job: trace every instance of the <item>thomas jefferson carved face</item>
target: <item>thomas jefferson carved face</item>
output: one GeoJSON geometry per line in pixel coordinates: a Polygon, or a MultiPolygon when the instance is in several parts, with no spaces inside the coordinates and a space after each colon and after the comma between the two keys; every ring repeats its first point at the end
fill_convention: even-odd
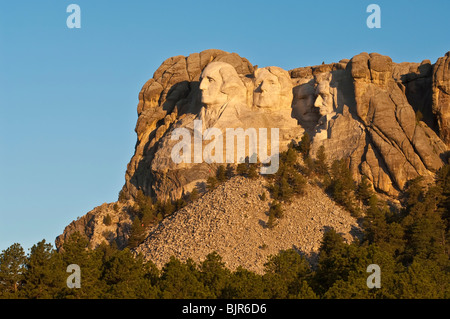
{"type": "Polygon", "coordinates": [[[271,73],[266,69],[260,69],[261,71],[257,70],[255,80],[254,103],[257,106],[263,108],[279,108],[279,103],[281,91],[281,86],[278,80],[277,76],[271,73]]]}
{"type": "Polygon", "coordinates": [[[200,78],[201,102],[209,108],[220,107],[231,100],[243,102],[245,101],[246,89],[233,66],[224,62],[210,62],[203,71],[200,78]]]}
{"type": "Polygon", "coordinates": [[[255,106],[262,108],[267,108],[276,110],[290,108],[292,101],[292,84],[288,72],[278,67],[267,67],[265,68],[257,69],[255,72],[255,88],[253,96],[253,102],[255,106]]]}

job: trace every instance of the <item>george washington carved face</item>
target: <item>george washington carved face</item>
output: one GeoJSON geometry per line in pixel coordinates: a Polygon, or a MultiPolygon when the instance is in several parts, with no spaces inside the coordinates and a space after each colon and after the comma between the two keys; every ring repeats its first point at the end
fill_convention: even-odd
{"type": "Polygon", "coordinates": [[[214,108],[219,107],[230,101],[240,102],[245,103],[246,93],[246,88],[233,66],[224,62],[211,62],[206,66],[201,75],[200,80],[201,102],[208,108],[214,108]]]}

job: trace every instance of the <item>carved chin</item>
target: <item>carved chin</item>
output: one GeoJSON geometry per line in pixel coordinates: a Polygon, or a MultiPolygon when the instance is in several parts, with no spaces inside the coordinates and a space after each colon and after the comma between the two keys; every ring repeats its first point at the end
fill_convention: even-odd
{"type": "Polygon", "coordinates": [[[218,96],[202,96],[201,101],[204,104],[208,106],[213,105],[221,105],[225,104],[227,99],[226,98],[222,99],[217,97],[218,96]]]}
{"type": "Polygon", "coordinates": [[[263,108],[277,108],[279,105],[279,96],[274,95],[274,96],[264,96],[258,95],[260,96],[255,96],[254,100],[254,104],[258,107],[263,108]]]}
{"type": "Polygon", "coordinates": [[[258,99],[260,100],[255,101],[255,105],[258,107],[263,108],[273,108],[277,107],[277,104],[279,104],[275,101],[263,99],[258,99]]]}

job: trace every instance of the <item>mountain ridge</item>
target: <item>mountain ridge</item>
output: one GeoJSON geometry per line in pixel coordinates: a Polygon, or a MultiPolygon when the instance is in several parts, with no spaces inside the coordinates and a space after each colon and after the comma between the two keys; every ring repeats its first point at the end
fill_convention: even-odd
{"type": "MultiPolygon", "coordinates": [[[[364,53],[333,63],[278,71],[279,86],[288,88],[279,96],[289,96],[291,103],[267,109],[256,105],[258,90],[255,83],[262,70],[271,72],[269,68],[259,68],[237,54],[214,49],[188,55],[172,57],[163,62],[139,93],[138,118],[135,129],[137,136],[135,153],[127,166],[124,186],[120,192],[120,201],[99,206],[68,226],[55,242],[58,249],[73,232],[80,232],[89,239],[91,248],[95,248],[103,242],[114,243],[121,249],[127,247],[131,232],[138,193],[160,201],[175,200],[185,197],[205,183],[218,167],[216,163],[197,163],[177,165],[170,161],[171,135],[176,128],[188,128],[195,119],[203,119],[212,123],[216,127],[227,127],[236,120],[230,113],[217,120],[205,111],[200,84],[204,70],[211,62],[232,65],[243,93],[242,102],[237,105],[239,123],[249,127],[259,127],[273,119],[273,127],[281,126],[284,130],[280,136],[280,152],[286,150],[289,144],[300,142],[306,132],[311,136],[311,157],[315,159],[323,146],[329,163],[342,158],[346,159],[353,177],[358,183],[367,178],[373,190],[395,202],[399,194],[409,180],[419,176],[432,179],[435,171],[448,161],[448,122],[450,102],[447,95],[450,87],[450,52],[433,64],[429,61],[394,63],[389,57],[374,53],[364,53]],[[110,225],[105,225],[104,219],[108,214],[112,219],[110,225]]],[[[165,238],[176,235],[164,232],[152,233],[153,227],[161,227],[181,216],[181,211],[144,227],[148,236],[136,250],[162,264],[171,253],[183,258],[195,257],[199,261],[207,252],[206,248],[200,253],[183,254],[163,245],[165,238]],[[166,253],[158,255],[165,248],[166,253]]],[[[238,257],[250,269],[261,272],[262,266],[255,257],[245,259],[250,252],[277,253],[266,243],[262,242],[238,257]],[[268,251],[257,247],[265,244],[269,246],[268,251]]],[[[229,266],[233,268],[238,264],[219,244],[219,240],[210,248],[220,250],[229,266]]],[[[279,220],[282,227],[270,230],[275,232],[301,221],[288,218],[279,220]]],[[[339,206],[335,209],[346,216],[346,222],[357,228],[356,219],[339,206]]],[[[252,225],[262,232],[269,231],[264,225],[265,211],[260,207],[260,223],[252,225]]],[[[316,232],[318,236],[326,225],[325,220],[336,218],[328,211],[316,232]]],[[[257,187],[246,192],[250,198],[256,199],[262,189],[257,187]]],[[[318,187],[316,192],[323,202],[333,201],[318,187]]],[[[298,250],[311,255],[318,248],[316,240],[314,250],[300,245],[298,250]]],[[[241,190],[230,191],[226,195],[241,200],[241,190]]],[[[215,194],[215,190],[205,193],[198,201],[202,203],[215,194]]],[[[232,181],[227,181],[222,187],[240,180],[243,184],[255,182],[237,177],[232,181]]],[[[191,210],[200,203],[193,202],[180,210],[191,210]]],[[[278,249],[292,248],[293,242],[288,245],[275,244],[278,249]]],[[[312,215],[323,216],[318,207],[312,209],[312,215]]],[[[199,242],[194,240],[185,246],[190,247],[199,242]]],[[[308,185],[309,192],[315,187],[311,181],[308,185]]],[[[186,228],[193,226],[178,220],[186,228]]],[[[300,229],[306,234],[307,230],[303,225],[300,229]]],[[[174,224],[166,229],[181,227],[174,224]]],[[[343,233],[350,237],[348,228],[343,233]]],[[[206,225],[199,224],[199,230],[206,225]]]]}

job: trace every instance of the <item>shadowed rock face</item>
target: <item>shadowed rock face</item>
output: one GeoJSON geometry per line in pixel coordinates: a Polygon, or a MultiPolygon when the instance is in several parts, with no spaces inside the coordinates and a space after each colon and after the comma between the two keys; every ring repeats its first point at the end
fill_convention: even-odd
{"type": "Polygon", "coordinates": [[[161,198],[178,198],[206,179],[215,171],[216,167],[213,163],[174,164],[170,156],[172,147],[177,143],[169,138],[174,129],[184,127],[193,131],[193,120],[202,119],[204,129],[211,127],[225,128],[280,127],[280,151],[292,140],[299,141],[305,130],[313,137],[312,153],[313,157],[320,145],[324,145],[330,160],[347,157],[355,178],[359,180],[363,175],[367,176],[376,190],[395,196],[409,179],[419,176],[429,176],[442,165],[445,158],[450,137],[449,129],[450,55],[440,58],[434,66],[428,60],[421,63],[394,63],[389,57],[374,53],[362,53],[348,60],[318,66],[298,68],[288,72],[276,67],[254,68],[248,60],[236,54],[217,50],[207,50],[187,56],[177,56],[166,60],[143,87],[139,95],[136,151],[127,168],[126,181],[123,192],[131,199],[140,188],[145,194],[161,198]],[[421,121],[415,116],[418,111],[423,115],[421,121]]]}

